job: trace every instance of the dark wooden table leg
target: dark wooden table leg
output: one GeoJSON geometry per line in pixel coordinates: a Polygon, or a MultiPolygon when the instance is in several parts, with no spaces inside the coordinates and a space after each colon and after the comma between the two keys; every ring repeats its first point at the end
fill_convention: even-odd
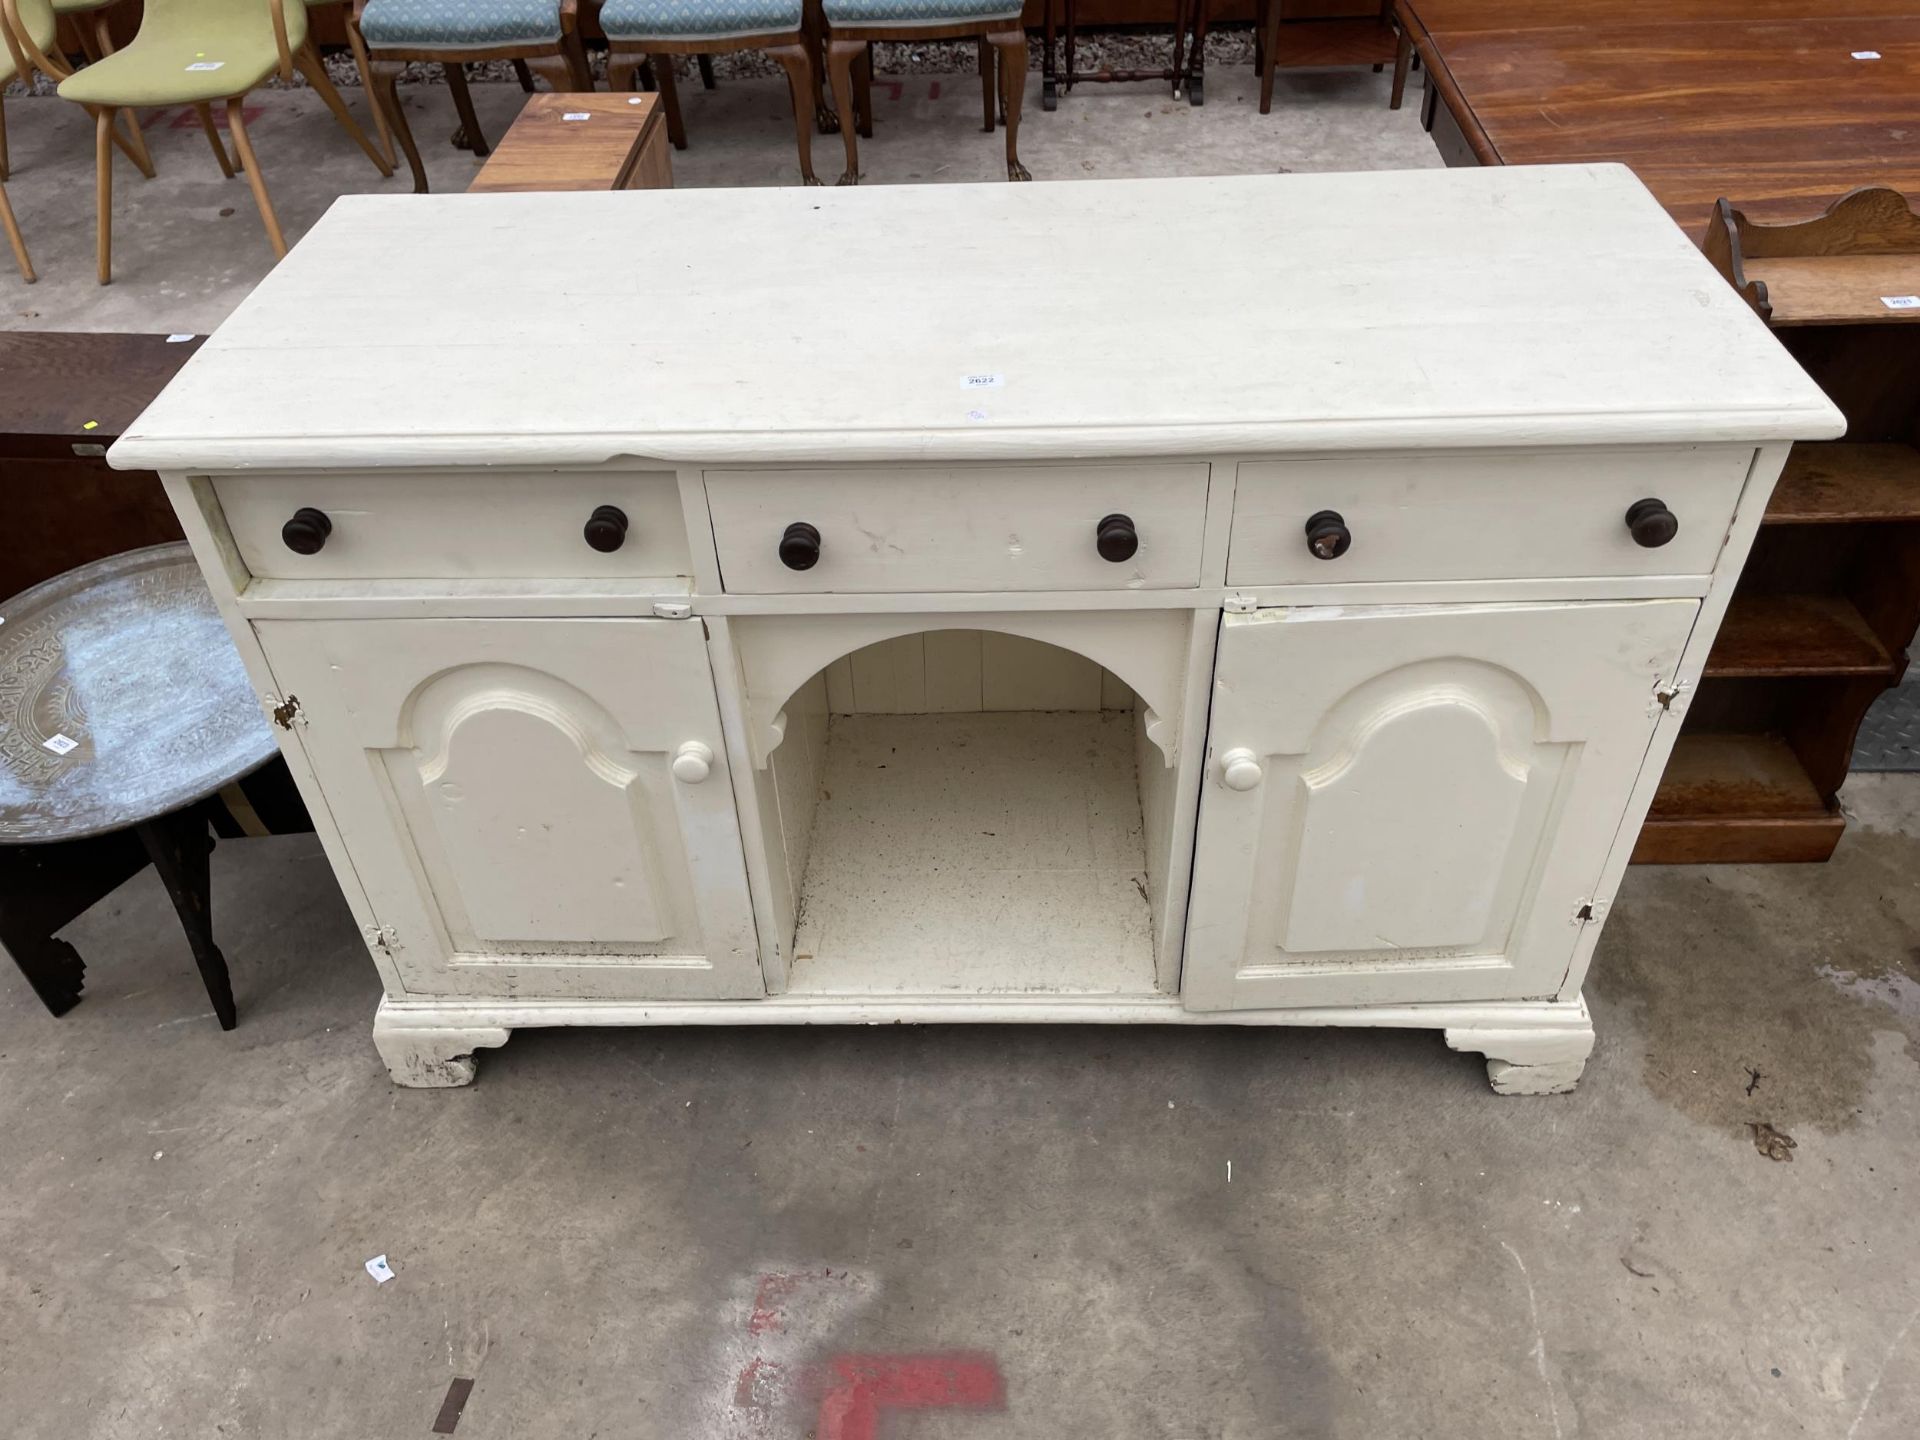
{"type": "Polygon", "coordinates": [[[1043,84],[1042,103],[1044,111],[1051,112],[1057,108],[1058,93],[1056,57],[1055,9],[1058,0],[1043,0],[1043,84]]]}
{"type": "Polygon", "coordinates": [[[212,933],[209,859],[214,843],[205,814],[197,807],[140,824],[135,830],[176,908],[222,1030],[235,1029],[237,1018],[226,962],[214,941],[212,933]]]}
{"type": "Polygon", "coordinates": [[[70,1011],[81,999],[86,966],[72,944],[54,938],[54,934],[147,865],[146,851],[131,832],[122,832],[89,839],[35,846],[0,846],[0,950],[14,961],[53,1016],[70,1011]]]}
{"type": "Polygon", "coordinates": [[[1210,0],[1194,0],[1195,26],[1187,83],[1188,97],[1191,105],[1197,107],[1204,105],[1205,50],[1208,27],[1210,0]]]}

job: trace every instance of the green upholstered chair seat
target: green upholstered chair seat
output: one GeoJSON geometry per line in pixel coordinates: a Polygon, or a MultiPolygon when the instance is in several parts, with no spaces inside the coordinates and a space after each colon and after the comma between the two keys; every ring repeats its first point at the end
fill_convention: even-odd
{"type": "Polygon", "coordinates": [[[802,25],[803,0],[607,0],[599,15],[600,25],[610,40],[662,39],[669,40],[715,39],[735,36],[796,32],[802,25]]]}
{"type": "Polygon", "coordinates": [[[104,8],[117,2],[117,0],[52,0],[51,8],[59,17],[85,13],[104,8]]]}
{"type": "Polygon", "coordinates": [[[558,43],[562,34],[558,0],[369,0],[361,15],[360,30],[373,49],[416,50],[484,49],[522,44],[537,45],[558,43]]]}
{"type": "MultiPolygon", "coordinates": [[[[139,107],[195,103],[243,94],[261,84],[280,64],[269,0],[148,0],[139,31],[132,43],[67,77],[58,87],[59,96],[84,105],[139,107]]],[[[305,42],[308,32],[306,7],[294,0],[285,5],[288,45],[295,50],[305,42]]]]}
{"type": "Polygon", "coordinates": [[[1008,0],[823,0],[824,14],[830,26],[937,26],[1020,16],[1023,6],[1008,0]]]}

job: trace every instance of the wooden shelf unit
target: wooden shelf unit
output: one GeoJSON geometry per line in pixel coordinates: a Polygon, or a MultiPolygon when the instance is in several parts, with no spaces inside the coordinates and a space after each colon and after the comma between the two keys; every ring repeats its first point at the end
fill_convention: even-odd
{"type": "Polygon", "coordinates": [[[1753,550],[1633,856],[1635,863],[1818,861],[1828,859],[1846,825],[1837,802],[1861,719],[1878,695],[1901,678],[1920,617],[1920,309],[1889,306],[1885,299],[1920,293],[1920,219],[1893,190],[1857,190],[1811,221],[1780,225],[1756,225],[1722,199],[1702,248],[1849,418],[1846,440],[1795,445],[1771,499],[1753,550]]]}

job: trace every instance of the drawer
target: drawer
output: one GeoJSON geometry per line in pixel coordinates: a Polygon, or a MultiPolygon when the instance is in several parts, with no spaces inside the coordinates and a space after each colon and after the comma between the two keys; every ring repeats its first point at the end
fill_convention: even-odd
{"type": "Polygon", "coordinates": [[[1252,462],[1239,466],[1228,566],[1229,585],[1260,585],[1652,575],[1701,576],[1712,572],[1752,461],[1751,447],[1719,446],[1668,450],[1397,455],[1252,462]],[[1666,544],[1650,548],[1636,543],[1624,519],[1630,506],[1649,498],[1661,500],[1679,522],[1666,544]],[[1327,561],[1309,550],[1305,523],[1320,511],[1336,511],[1352,537],[1347,552],[1327,561]]]}
{"type": "Polygon", "coordinates": [[[499,472],[274,475],[218,478],[211,483],[241,556],[256,577],[287,579],[391,579],[684,577],[690,574],[687,538],[676,478],[671,472],[604,471],[596,473],[508,470],[499,472]],[[319,551],[305,555],[289,547],[282,528],[303,507],[323,512],[331,526],[319,551]],[[584,532],[588,519],[604,504],[623,513],[628,524],[618,549],[604,553],[587,543],[584,532]]]}
{"type": "Polygon", "coordinates": [[[708,471],[705,478],[724,589],[740,593],[800,593],[1079,590],[1192,587],[1199,583],[1209,466],[1195,463],[1028,467],[912,467],[841,470],[708,471]],[[807,568],[792,568],[782,559],[783,537],[795,525],[812,526],[819,536],[817,561],[807,568]],[[1127,519],[1138,548],[1121,560],[1103,558],[1097,543],[1102,520],[1117,515],[1127,519]]]}

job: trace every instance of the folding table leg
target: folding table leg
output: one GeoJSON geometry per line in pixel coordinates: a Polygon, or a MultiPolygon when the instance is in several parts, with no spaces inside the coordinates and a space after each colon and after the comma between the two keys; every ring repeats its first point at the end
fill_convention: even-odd
{"type": "Polygon", "coordinates": [[[226,964],[212,934],[209,857],[214,844],[205,814],[197,808],[152,820],[135,828],[178,913],[222,1030],[235,1029],[237,1018],[226,964]]]}

